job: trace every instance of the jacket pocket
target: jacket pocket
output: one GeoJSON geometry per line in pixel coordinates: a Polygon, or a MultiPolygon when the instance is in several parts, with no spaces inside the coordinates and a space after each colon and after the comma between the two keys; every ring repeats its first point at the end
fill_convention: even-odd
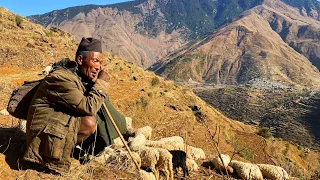
{"type": "Polygon", "coordinates": [[[63,159],[62,158],[63,153],[65,145],[66,139],[66,135],[68,132],[68,127],[65,126],[61,124],[48,124],[45,128],[43,132],[44,134],[44,150],[43,154],[47,157],[52,158],[59,160],[63,159]]]}

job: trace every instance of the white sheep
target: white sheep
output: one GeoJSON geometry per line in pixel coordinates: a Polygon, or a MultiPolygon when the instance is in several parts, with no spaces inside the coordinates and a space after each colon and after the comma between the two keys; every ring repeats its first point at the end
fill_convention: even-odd
{"type": "Polygon", "coordinates": [[[156,180],[156,179],[153,173],[150,173],[143,170],[141,170],[139,171],[141,179],[144,180],[156,180]]]}
{"type": "Polygon", "coordinates": [[[131,150],[135,152],[140,156],[141,160],[141,167],[150,168],[150,169],[155,176],[157,180],[158,178],[158,174],[156,168],[156,164],[158,163],[159,159],[159,151],[154,148],[143,146],[130,146],[131,150]]]}
{"type": "Polygon", "coordinates": [[[114,149],[120,149],[124,147],[124,145],[120,137],[119,137],[115,139],[114,138],[113,143],[110,147],[114,149]]]}
{"type": "Polygon", "coordinates": [[[187,157],[190,158],[195,159],[193,160],[205,159],[206,157],[205,152],[200,148],[193,147],[191,146],[187,146],[187,157]]]}
{"type": "Polygon", "coordinates": [[[221,154],[222,162],[218,154],[213,160],[213,164],[215,169],[219,171],[224,171],[224,173],[226,169],[231,160],[229,156],[230,155],[221,154]]]}
{"type": "Polygon", "coordinates": [[[184,139],[182,137],[178,136],[171,136],[173,137],[168,137],[160,139],[159,141],[168,142],[174,142],[184,144],[184,139]]]}
{"type": "MultiPolygon", "coordinates": [[[[157,173],[159,173],[159,169],[160,171],[161,169],[164,173],[166,177],[166,180],[167,180],[171,177],[172,180],[174,179],[173,170],[172,157],[173,157],[171,153],[168,150],[160,148],[156,148],[157,151],[158,149],[159,155],[159,160],[156,165],[157,173]]],[[[155,177],[159,177],[159,174],[158,175],[155,177]]]]}
{"type": "Polygon", "coordinates": [[[146,139],[150,140],[151,138],[152,132],[152,128],[150,126],[146,126],[144,127],[138,128],[135,133],[136,135],[139,134],[143,134],[146,138],[146,139]]]}
{"type": "Polygon", "coordinates": [[[110,147],[105,147],[104,151],[99,155],[100,156],[95,157],[93,161],[97,162],[104,165],[106,164],[107,160],[109,157],[114,151],[115,150],[110,147]]]}
{"type": "Polygon", "coordinates": [[[257,164],[264,178],[275,180],[285,180],[289,178],[288,174],[282,167],[266,164],[257,164]]]}
{"type": "MultiPolygon", "coordinates": [[[[168,141],[155,141],[147,140],[145,145],[149,147],[161,148],[169,150],[185,150],[185,145],[181,143],[174,142],[168,141]]],[[[199,148],[196,148],[191,146],[187,146],[187,158],[190,158],[196,160],[202,159],[206,158],[206,156],[203,150],[199,148]]]]}
{"type": "Polygon", "coordinates": [[[138,134],[134,137],[133,138],[129,138],[129,144],[128,142],[129,147],[134,146],[141,146],[145,145],[146,141],[146,137],[142,134],[138,134]]]}
{"type": "Polygon", "coordinates": [[[180,143],[173,142],[169,141],[167,142],[163,141],[159,141],[147,140],[145,145],[150,147],[161,148],[169,150],[184,150],[185,148],[184,144],[180,143]]]}
{"type": "Polygon", "coordinates": [[[254,164],[237,161],[234,160],[230,162],[230,165],[235,171],[240,178],[247,180],[263,180],[263,177],[261,172],[258,166],[254,164]]]}
{"type": "Polygon", "coordinates": [[[186,164],[189,172],[193,171],[197,172],[195,171],[198,171],[199,168],[198,165],[193,159],[187,158],[186,160],[186,164]]]}
{"type": "Polygon", "coordinates": [[[7,109],[2,109],[0,112],[1,115],[9,115],[9,111],[8,113],[7,109]]]}

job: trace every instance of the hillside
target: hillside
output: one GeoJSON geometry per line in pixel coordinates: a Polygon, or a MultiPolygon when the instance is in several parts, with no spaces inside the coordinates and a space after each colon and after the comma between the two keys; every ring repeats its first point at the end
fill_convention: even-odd
{"type": "MultiPolygon", "coordinates": [[[[294,37],[297,31],[286,30],[285,26],[278,26],[280,35],[274,30],[275,24],[282,25],[291,23],[293,29],[306,27],[313,28],[313,33],[318,33],[320,28],[320,23],[310,18],[291,13],[298,11],[279,1],[266,1],[263,5],[258,6],[245,12],[234,22],[220,29],[215,33],[196,43],[191,46],[186,46],[179,51],[163,59],[163,61],[153,65],[150,69],[167,78],[179,81],[187,81],[191,78],[193,81],[214,83],[219,84],[245,84],[254,78],[267,79],[280,82],[286,85],[298,85],[319,87],[320,83],[320,74],[318,69],[312,65],[308,59],[293,49],[283,40],[281,35],[290,36],[294,37]]],[[[297,42],[302,41],[307,42],[306,38],[297,39],[297,42]]],[[[318,45],[317,41],[309,41],[311,46],[313,42],[318,45]]],[[[304,32],[298,31],[302,34],[304,32]]]]}
{"type": "MultiPolygon", "coordinates": [[[[194,146],[203,148],[208,157],[203,163],[209,162],[216,154],[208,142],[207,133],[201,122],[206,121],[212,132],[216,126],[220,127],[220,148],[223,153],[231,154],[237,143],[245,153],[235,155],[235,159],[257,163],[269,163],[283,166],[292,176],[301,177],[309,177],[319,169],[319,153],[312,151],[303,156],[299,156],[305,151],[284,141],[276,139],[266,139],[256,134],[256,128],[228,118],[196,96],[191,90],[177,85],[171,81],[167,81],[151,72],[146,72],[141,68],[126,62],[105,52],[104,64],[111,74],[109,98],[118,110],[124,114],[133,118],[133,127],[139,127],[148,125],[154,128],[153,139],[176,135],[184,136],[186,131],[188,135],[188,144],[194,146]]],[[[23,19],[23,29],[17,25],[16,15],[0,7],[0,20],[3,28],[0,33],[2,38],[6,34],[6,41],[0,41],[0,51],[4,54],[0,59],[2,65],[0,69],[0,85],[2,89],[0,95],[0,109],[5,108],[11,91],[25,80],[37,79],[44,77],[38,75],[43,67],[37,57],[46,57],[45,63],[53,62],[64,56],[73,58],[76,45],[72,40],[72,36],[63,37],[63,32],[59,31],[55,32],[30,23],[27,19],[23,19]],[[24,49],[27,43],[23,43],[25,39],[32,39],[34,44],[40,44],[48,33],[52,35],[47,40],[49,44],[54,42],[56,57],[49,57],[50,50],[49,45],[36,46],[32,49],[24,49]],[[30,52],[39,52],[34,61],[29,61],[30,52]],[[8,62],[5,58],[11,56],[15,61],[8,62]],[[5,44],[14,40],[15,44],[7,45],[5,44]],[[42,47],[47,47],[46,51],[41,51],[42,47]],[[47,32],[41,35],[37,32],[47,32]],[[13,55],[6,52],[16,52],[13,55]],[[34,30],[38,26],[38,31],[34,30]],[[69,43],[67,47],[64,43],[69,43]]],[[[23,152],[24,134],[16,128],[18,121],[10,116],[0,115],[0,142],[0,161],[2,169],[0,179],[17,179],[21,178],[28,179],[42,178],[47,179],[102,179],[127,178],[137,179],[134,174],[92,163],[80,165],[74,160],[72,169],[67,176],[56,176],[30,169],[20,159],[23,152]]],[[[190,179],[209,178],[213,177],[217,179],[222,178],[217,172],[202,166],[199,172],[191,174],[190,179]]]]}
{"type": "Polygon", "coordinates": [[[210,104],[223,112],[227,116],[239,120],[243,122],[261,127],[266,127],[271,129],[274,136],[310,148],[319,149],[320,145],[320,135],[317,130],[320,125],[318,121],[320,117],[319,110],[319,105],[320,101],[319,94],[312,91],[287,91],[283,90],[271,91],[265,91],[258,89],[243,87],[224,86],[210,87],[205,86],[196,88],[194,90],[197,95],[210,104]]]}

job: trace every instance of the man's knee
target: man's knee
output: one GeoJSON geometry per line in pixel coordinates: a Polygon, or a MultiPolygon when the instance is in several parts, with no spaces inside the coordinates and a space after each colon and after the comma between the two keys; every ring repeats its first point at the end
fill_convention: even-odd
{"type": "Polygon", "coordinates": [[[94,133],[96,129],[96,118],[93,116],[83,116],[85,117],[81,117],[80,133],[81,132],[90,135],[94,133]]]}

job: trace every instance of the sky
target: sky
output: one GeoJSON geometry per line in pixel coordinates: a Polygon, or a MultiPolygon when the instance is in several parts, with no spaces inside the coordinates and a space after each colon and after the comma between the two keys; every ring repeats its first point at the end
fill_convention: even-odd
{"type": "Polygon", "coordinates": [[[131,1],[129,0],[53,0],[49,1],[45,0],[0,0],[0,6],[5,8],[13,12],[22,16],[26,16],[39,14],[43,14],[49,12],[53,10],[57,10],[75,6],[91,4],[103,5],[119,3],[120,2],[131,1]]]}

